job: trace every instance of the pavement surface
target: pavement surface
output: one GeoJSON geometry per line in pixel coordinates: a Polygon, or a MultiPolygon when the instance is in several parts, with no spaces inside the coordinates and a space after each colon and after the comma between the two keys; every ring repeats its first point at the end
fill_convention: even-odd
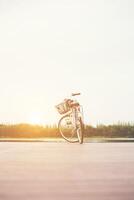
{"type": "Polygon", "coordinates": [[[134,200],[134,143],[84,143],[83,145],[75,144],[71,144],[64,142],[57,143],[41,142],[1,142],[0,145],[0,200],[73,200],[134,200]]]}

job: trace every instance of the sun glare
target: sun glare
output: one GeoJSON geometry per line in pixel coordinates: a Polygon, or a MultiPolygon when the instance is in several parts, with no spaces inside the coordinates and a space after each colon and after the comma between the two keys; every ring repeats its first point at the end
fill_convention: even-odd
{"type": "Polygon", "coordinates": [[[31,113],[28,118],[27,122],[30,124],[37,125],[43,125],[44,123],[44,118],[41,113],[37,112],[33,112],[35,113],[31,113]]]}

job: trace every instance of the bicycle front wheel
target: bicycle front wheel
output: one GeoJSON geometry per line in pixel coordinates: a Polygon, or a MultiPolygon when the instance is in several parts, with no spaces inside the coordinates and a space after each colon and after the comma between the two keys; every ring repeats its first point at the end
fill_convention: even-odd
{"type": "Polygon", "coordinates": [[[77,133],[77,130],[73,123],[71,116],[72,115],[66,115],[62,117],[59,122],[58,126],[60,133],[64,139],[68,141],[69,142],[74,143],[79,141],[77,133]]]}

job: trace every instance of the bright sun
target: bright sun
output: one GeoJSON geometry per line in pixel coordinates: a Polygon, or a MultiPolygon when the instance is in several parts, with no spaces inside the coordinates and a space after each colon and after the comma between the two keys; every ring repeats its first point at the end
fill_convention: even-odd
{"type": "Polygon", "coordinates": [[[34,125],[40,124],[38,125],[44,124],[44,117],[41,113],[37,112],[34,112],[30,114],[27,121],[29,124],[36,124],[34,125]]]}

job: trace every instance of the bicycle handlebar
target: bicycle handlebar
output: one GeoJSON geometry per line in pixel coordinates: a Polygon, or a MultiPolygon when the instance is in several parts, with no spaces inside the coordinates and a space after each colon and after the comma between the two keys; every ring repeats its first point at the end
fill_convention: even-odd
{"type": "Polygon", "coordinates": [[[80,95],[82,93],[72,93],[72,96],[80,95]]]}

